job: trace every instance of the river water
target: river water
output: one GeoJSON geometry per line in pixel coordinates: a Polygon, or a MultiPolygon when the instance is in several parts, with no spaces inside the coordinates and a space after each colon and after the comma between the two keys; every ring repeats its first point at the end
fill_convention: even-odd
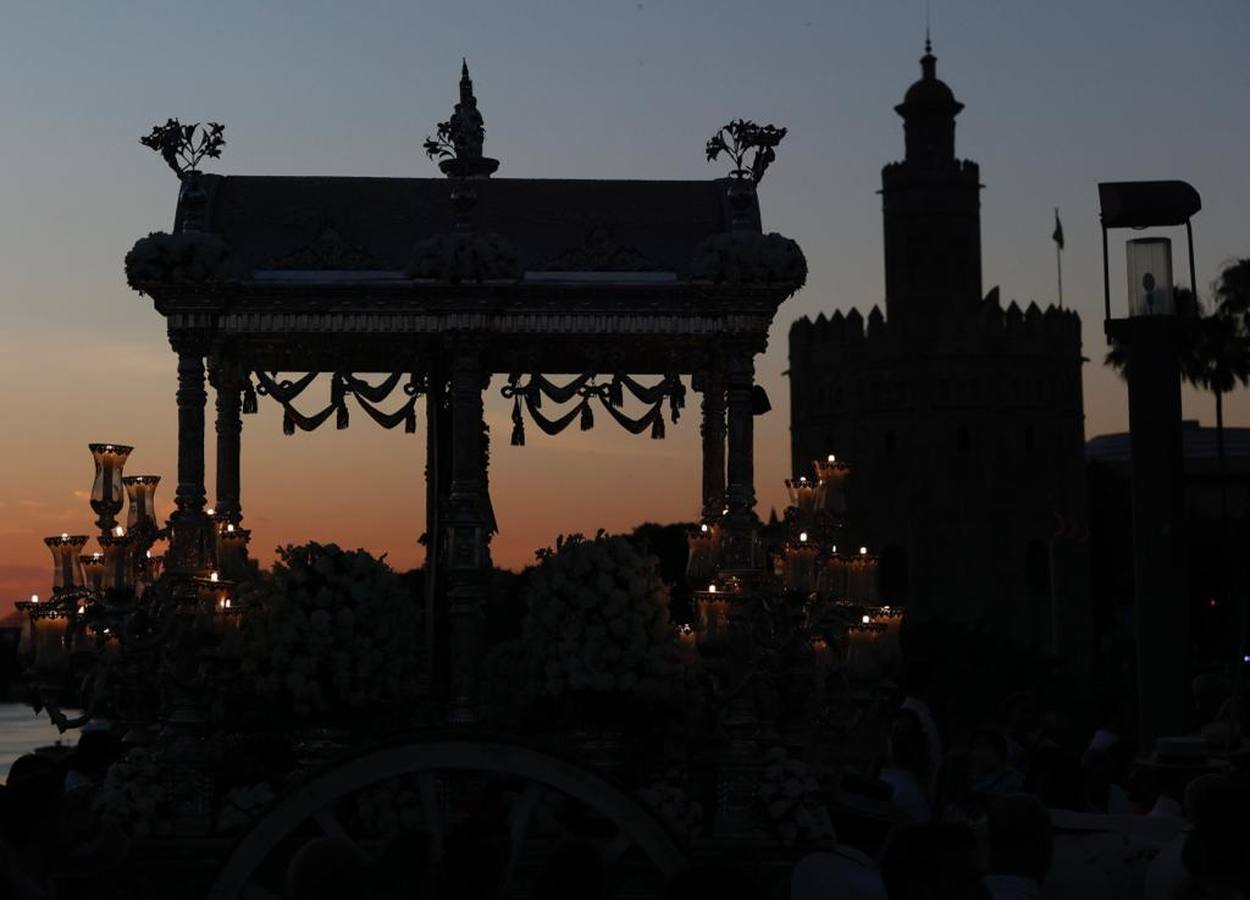
{"type": "Polygon", "coordinates": [[[60,742],[69,747],[74,747],[78,738],[77,729],[61,734],[49,720],[46,712],[36,716],[28,705],[17,703],[0,703],[0,783],[6,780],[11,765],[17,758],[38,748],[60,742]]]}

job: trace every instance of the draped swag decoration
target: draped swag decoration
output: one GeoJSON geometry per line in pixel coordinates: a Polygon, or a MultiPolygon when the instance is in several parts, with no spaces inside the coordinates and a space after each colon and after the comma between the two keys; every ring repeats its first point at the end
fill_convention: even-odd
{"type": "Polygon", "coordinates": [[[511,373],[502,389],[502,396],[513,401],[512,421],[513,425],[511,445],[523,446],[525,442],[523,403],[533,421],[544,433],[554,436],[570,425],[575,419],[579,420],[581,430],[589,430],[594,424],[592,400],[596,400],[616,422],[633,434],[640,434],[649,427],[652,439],[663,439],[665,435],[663,403],[668,398],[672,423],[676,423],[684,406],[686,389],[679,376],[670,374],[653,386],[645,386],[627,375],[617,373],[608,383],[598,383],[596,374],[584,374],[563,385],[555,384],[539,374],[531,374],[524,383],[520,373],[511,373]],[[541,412],[544,397],[557,404],[564,404],[576,399],[575,405],[557,417],[549,418],[541,412]],[[632,417],[622,410],[626,390],[648,408],[640,417],[632,417]]]}
{"type": "Polygon", "coordinates": [[[306,415],[296,409],[293,402],[310,386],[320,373],[308,373],[293,381],[286,379],[278,380],[277,373],[255,373],[257,384],[254,389],[249,378],[244,387],[243,412],[256,412],[256,395],[272,396],[284,409],[283,432],[288,435],[294,434],[296,427],[304,431],[312,431],[325,422],[333,412],[336,416],[336,427],[341,430],[349,426],[348,395],[353,395],[361,409],[383,428],[392,429],[402,422],[406,433],[413,433],[417,430],[415,406],[418,396],[424,392],[423,380],[414,372],[402,389],[407,398],[401,407],[390,413],[383,412],[375,405],[386,400],[400,382],[403,374],[394,372],[377,385],[373,385],[349,373],[334,372],[331,381],[331,399],[329,405],[314,414],[306,415]]]}

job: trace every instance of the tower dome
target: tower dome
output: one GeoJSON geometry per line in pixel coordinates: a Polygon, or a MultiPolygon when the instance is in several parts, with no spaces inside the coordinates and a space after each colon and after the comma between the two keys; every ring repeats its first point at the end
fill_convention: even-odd
{"type": "Polygon", "coordinates": [[[894,108],[904,120],[907,161],[934,163],[954,161],[954,118],[963,108],[963,104],[957,101],[950,87],[936,76],[936,58],[932,53],[931,42],[926,38],[924,55],[921,59],[922,77],[911,85],[905,94],[903,102],[894,108]]]}

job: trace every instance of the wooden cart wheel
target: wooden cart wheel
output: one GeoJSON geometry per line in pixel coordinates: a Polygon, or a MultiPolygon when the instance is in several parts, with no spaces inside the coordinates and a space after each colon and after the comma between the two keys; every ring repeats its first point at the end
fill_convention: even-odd
{"type": "Polygon", "coordinates": [[[437,860],[449,825],[447,790],[459,780],[494,779],[508,783],[511,800],[503,827],[508,835],[509,856],[502,874],[499,897],[516,896],[526,873],[536,868],[534,857],[554,845],[550,838],[536,834],[541,812],[554,801],[573,804],[587,813],[600,827],[562,835],[594,841],[616,884],[633,881],[643,896],[685,865],[685,856],[657,819],[626,791],[597,774],[558,757],[523,746],[492,740],[451,739],[412,743],[374,751],[342,763],[317,776],[275,804],[236,844],[208,894],[209,900],[276,900],[284,894],[279,877],[296,849],[309,839],[327,836],[347,841],[368,859],[376,850],[355,834],[343,813],[344,806],[362,791],[381,786],[395,778],[408,778],[419,786],[422,829],[430,837],[429,854],[437,860]]]}

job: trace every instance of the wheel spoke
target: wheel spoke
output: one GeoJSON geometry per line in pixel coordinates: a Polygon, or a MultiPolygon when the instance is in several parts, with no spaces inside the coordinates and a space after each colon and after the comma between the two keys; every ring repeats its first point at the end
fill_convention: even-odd
{"type": "Polygon", "coordinates": [[[438,803],[438,789],[436,777],[429,773],[421,773],[418,778],[418,782],[422,807],[424,811],[425,825],[432,837],[431,853],[434,861],[441,860],[444,850],[444,839],[442,818],[438,803]]]}
{"type": "Polygon", "coordinates": [[[618,861],[625,852],[632,844],[632,839],[622,830],[607,846],[603,853],[603,860],[605,864],[612,864],[618,861]]]}
{"type": "Polygon", "coordinates": [[[360,849],[342,826],[332,806],[327,806],[317,811],[313,817],[324,833],[328,837],[348,843],[359,853],[360,849]]]}
{"type": "Polygon", "coordinates": [[[500,884],[500,897],[508,896],[516,866],[520,857],[525,839],[535,812],[545,792],[544,786],[537,782],[529,781],[513,806],[509,818],[510,842],[509,857],[500,884]]]}

